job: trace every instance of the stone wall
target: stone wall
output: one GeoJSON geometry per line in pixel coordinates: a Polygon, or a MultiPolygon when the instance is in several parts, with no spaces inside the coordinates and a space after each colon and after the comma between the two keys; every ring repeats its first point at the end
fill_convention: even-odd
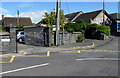
{"type": "Polygon", "coordinates": [[[2,39],[9,39],[9,36],[2,36],[0,35],[0,53],[4,54],[5,53],[9,53],[10,45],[9,46],[10,42],[2,41],[1,40],[2,39]]]}
{"type": "MultiPolygon", "coordinates": [[[[80,32],[76,32],[72,33],[64,33],[64,37],[63,38],[63,33],[60,33],[60,45],[62,45],[62,43],[67,44],[71,43],[75,43],[77,39],[77,38],[80,34],[80,32]]],[[[50,39],[51,43],[49,44],[54,44],[54,34],[51,34],[50,39]]]]}

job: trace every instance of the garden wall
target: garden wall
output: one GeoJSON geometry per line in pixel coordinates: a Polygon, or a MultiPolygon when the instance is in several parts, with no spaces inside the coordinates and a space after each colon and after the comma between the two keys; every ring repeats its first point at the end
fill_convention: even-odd
{"type": "MultiPolygon", "coordinates": [[[[64,37],[62,32],[61,34],[60,32],[60,39],[59,37],[60,43],[60,45],[65,44],[75,43],[78,37],[81,33],[79,32],[75,32],[73,33],[64,33],[64,37]]],[[[53,32],[50,37],[50,39],[51,43],[49,43],[53,45],[54,43],[55,38],[53,37],[55,37],[54,34],[53,32]]]]}

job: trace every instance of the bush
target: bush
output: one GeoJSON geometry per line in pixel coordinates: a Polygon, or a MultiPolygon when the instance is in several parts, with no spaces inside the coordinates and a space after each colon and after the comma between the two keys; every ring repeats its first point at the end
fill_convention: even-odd
{"type": "Polygon", "coordinates": [[[5,26],[0,25],[0,32],[6,32],[6,30],[5,26]]]}
{"type": "Polygon", "coordinates": [[[76,23],[67,23],[65,27],[65,30],[68,32],[80,32],[84,33],[86,29],[87,25],[87,23],[83,20],[81,20],[76,23]]]}
{"type": "Polygon", "coordinates": [[[101,26],[101,25],[97,25],[97,24],[89,24],[87,25],[87,29],[86,30],[87,33],[90,33],[88,31],[91,30],[91,34],[93,31],[100,31],[102,32],[108,36],[110,34],[110,27],[109,26],[103,26],[103,25],[101,26]],[[94,30],[92,31],[92,30],[94,30]]]}
{"type": "Polygon", "coordinates": [[[77,42],[83,42],[85,38],[84,34],[82,32],[78,37],[76,41],[77,42]]]}
{"type": "Polygon", "coordinates": [[[110,31],[111,31],[109,26],[101,26],[96,30],[99,31],[104,32],[104,35],[105,33],[108,37],[110,33],[110,31]]]}

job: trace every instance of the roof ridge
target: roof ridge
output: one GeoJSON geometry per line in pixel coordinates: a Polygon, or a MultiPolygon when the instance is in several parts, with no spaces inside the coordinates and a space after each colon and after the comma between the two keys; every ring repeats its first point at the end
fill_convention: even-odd
{"type": "Polygon", "coordinates": [[[112,13],[108,15],[115,14],[120,14],[120,13],[112,13]]]}
{"type": "Polygon", "coordinates": [[[31,18],[29,17],[3,17],[6,18],[31,18]]]}
{"type": "Polygon", "coordinates": [[[84,13],[81,11],[77,11],[79,12],[74,12],[69,14],[65,14],[68,15],[75,14],[80,12],[84,13]]]}
{"type": "Polygon", "coordinates": [[[98,10],[96,11],[88,12],[82,14],[92,13],[101,11],[103,10],[98,10]]]}

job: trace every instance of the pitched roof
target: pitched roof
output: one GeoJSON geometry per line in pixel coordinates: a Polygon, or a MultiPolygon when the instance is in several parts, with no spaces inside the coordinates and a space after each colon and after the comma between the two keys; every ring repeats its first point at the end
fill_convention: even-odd
{"type": "Polygon", "coordinates": [[[65,17],[69,18],[67,19],[71,21],[71,20],[80,13],[84,13],[82,11],[78,11],[80,12],[77,12],[65,15],[65,17]]]}
{"type": "Polygon", "coordinates": [[[114,19],[120,19],[120,13],[111,13],[113,14],[108,14],[114,19]]]}
{"type": "Polygon", "coordinates": [[[19,20],[19,25],[28,25],[32,24],[32,22],[30,18],[31,17],[4,17],[4,25],[9,26],[11,24],[15,26],[17,26],[18,25],[17,20],[18,18],[19,20]]]}
{"type": "Polygon", "coordinates": [[[85,20],[88,24],[90,21],[90,19],[94,19],[102,10],[97,10],[99,11],[88,12],[90,13],[84,13],[79,16],[74,22],[76,22],[80,20],[81,19],[85,20]]]}

